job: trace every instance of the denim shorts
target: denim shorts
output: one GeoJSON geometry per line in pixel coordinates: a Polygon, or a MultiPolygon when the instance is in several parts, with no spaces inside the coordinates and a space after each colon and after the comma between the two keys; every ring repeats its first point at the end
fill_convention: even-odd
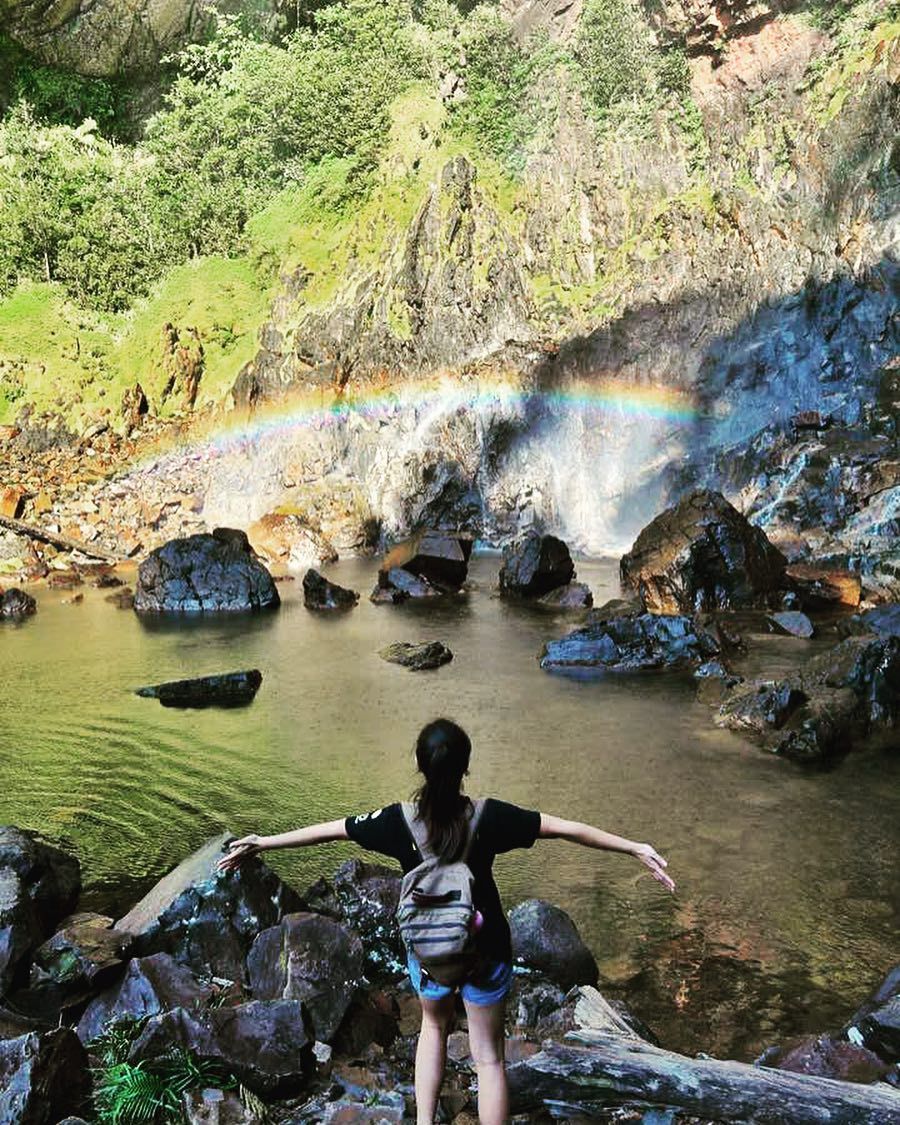
{"type": "MultiPolygon", "coordinates": [[[[480,966],[473,978],[463,982],[459,989],[465,1002],[478,1006],[488,1006],[503,1000],[510,991],[513,973],[511,964],[503,961],[490,961],[480,966]]],[[[422,998],[433,1000],[443,999],[456,991],[454,987],[441,984],[427,977],[423,983],[421,966],[416,957],[410,953],[407,962],[409,977],[415,992],[422,998]]]]}

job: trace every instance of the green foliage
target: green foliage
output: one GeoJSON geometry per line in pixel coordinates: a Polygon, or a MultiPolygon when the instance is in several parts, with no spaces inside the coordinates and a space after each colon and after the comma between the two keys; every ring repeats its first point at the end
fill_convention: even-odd
{"type": "Polygon", "coordinates": [[[653,81],[653,52],[648,28],[636,0],[587,0],[575,38],[574,56],[585,90],[596,112],[602,114],[619,103],[631,99],[640,99],[653,81]]]}
{"type": "Polygon", "coordinates": [[[95,1088],[95,1103],[99,1125],[141,1125],[145,1123],[178,1122],[183,1121],[183,1097],[187,1091],[206,1086],[233,1087],[236,1083],[217,1065],[197,1061],[189,1052],[181,1050],[157,1060],[133,1064],[123,1061],[105,1066],[99,1074],[95,1088]]]}

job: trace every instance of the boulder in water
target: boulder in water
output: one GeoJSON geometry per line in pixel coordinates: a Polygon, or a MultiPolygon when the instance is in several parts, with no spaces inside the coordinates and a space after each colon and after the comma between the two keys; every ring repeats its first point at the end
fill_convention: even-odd
{"type": "Polygon", "coordinates": [[[43,1034],[33,1033],[0,1042],[0,1121],[13,1125],[56,1125],[62,1119],[83,1109],[90,1095],[90,1082],[86,1052],[71,1028],[61,1027],[43,1034]]]}
{"type": "Polygon", "coordinates": [[[134,952],[140,956],[159,951],[170,953],[178,962],[190,966],[194,971],[238,981],[243,980],[245,956],[260,929],[277,924],[284,915],[302,909],[300,897],[285,884],[257,857],[246,860],[233,872],[220,872],[216,866],[232,836],[226,833],[211,840],[164,877],[128,914],[116,923],[116,928],[135,936],[134,952]]]}
{"type": "Polygon", "coordinates": [[[142,687],[135,692],[138,696],[158,699],[164,707],[201,708],[214,705],[228,707],[244,706],[252,702],[262,682],[262,673],[256,669],[251,670],[211,675],[192,679],[166,682],[161,684],[142,687]]]}
{"type": "Polygon", "coordinates": [[[812,623],[805,613],[793,610],[786,610],[770,614],[768,618],[768,622],[775,632],[803,639],[808,639],[812,637],[815,631],[812,623]]]}
{"type": "Polygon", "coordinates": [[[521,598],[540,598],[558,588],[569,584],[575,578],[575,569],[568,547],[563,541],[552,535],[541,535],[535,531],[530,531],[504,550],[502,566],[498,577],[501,596],[521,598]]]}
{"type": "Polygon", "coordinates": [[[329,1043],[336,1033],[363,978],[364,950],[359,936],[335,920],[319,914],[297,913],[286,916],[279,924],[260,933],[250,950],[247,961],[250,988],[255,998],[265,1000],[296,1000],[304,1003],[312,1020],[314,1039],[329,1043]]]}
{"type": "Polygon", "coordinates": [[[272,577],[254,553],[244,532],[232,529],[218,528],[211,534],[204,533],[172,540],[153,551],[140,565],[134,601],[134,609],[140,613],[185,613],[253,611],[277,607],[280,599],[272,577]]]}
{"type": "Polygon", "coordinates": [[[360,597],[359,593],[331,582],[314,569],[310,568],[303,577],[304,605],[310,610],[341,610],[353,608],[357,603],[360,597]]]}
{"type": "Polygon", "coordinates": [[[440,596],[442,591],[423,578],[418,577],[401,567],[393,567],[387,570],[379,571],[377,584],[370,598],[373,603],[378,604],[390,603],[395,604],[411,599],[426,599],[440,596]]]}
{"type": "Polygon", "coordinates": [[[435,669],[451,661],[453,657],[451,650],[440,641],[419,644],[404,642],[395,642],[381,649],[378,654],[386,661],[399,664],[413,670],[428,670],[435,669]]]}
{"type": "Polygon", "coordinates": [[[873,634],[882,638],[891,637],[900,637],[900,603],[888,603],[870,609],[853,616],[843,624],[843,632],[849,635],[856,635],[873,634]]]}
{"type": "Polygon", "coordinates": [[[569,610],[590,609],[593,605],[593,596],[588,586],[584,583],[574,581],[562,586],[558,587],[541,596],[538,600],[539,604],[548,608],[558,610],[569,610]]]}
{"type": "Polygon", "coordinates": [[[80,890],[80,870],[78,861],[41,838],[38,834],[9,826],[0,828],[0,997],[7,992],[22,964],[51,932],[56,924],[75,908],[80,890]]]}
{"type": "Polygon", "coordinates": [[[574,923],[564,911],[541,899],[530,899],[519,904],[509,914],[514,959],[517,963],[541,973],[566,990],[578,984],[596,985],[599,976],[597,964],[592,954],[582,940],[574,923]]]}
{"type": "Polygon", "coordinates": [[[698,627],[693,618],[686,616],[666,616],[648,613],[620,614],[605,618],[599,611],[592,611],[586,624],[558,640],[546,644],[541,659],[541,668],[553,671],[582,671],[592,669],[599,671],[626,672],[697,665],[717,655],[719,647],[714,637],[698,627]]]}
{"type": "Polygon", "coordinates": [[[424,580],[432,586],[444,591],[458,591],[466,581],[473,542],[472,537],[468,534],[435,530],[424,530],[394,547],[385,555],[380,569],[386,572],[400,568],[424,580]]]}
{"type": "Polygon", "coordinates": [[[35,598],[18,588],[12,588],[0,593],[0,618],[21,618],[36,613],[37,604],[35,598]]]}
{"type": "Polygon", "coordinates": [[[655,518],[639,535],[630,552],[621,559],[620,570],[623,587],[636,591],[647,611],[665,614],[691,613],[702,610],[764,606],[784,588],[787,560],[760,529],[750,524],[720,493],[698,489],[655,518]]]}

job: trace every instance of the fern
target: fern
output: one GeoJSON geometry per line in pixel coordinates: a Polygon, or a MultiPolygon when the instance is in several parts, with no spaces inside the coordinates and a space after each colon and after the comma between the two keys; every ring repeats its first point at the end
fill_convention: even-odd
{"type": "Polygon", "coordinates": [[[150,1125],[157,1122],[181,1122],[184,1093],[194,1088],[213,1085],[222,1088],[232,1088],[236,1082],[217,1063],[199,1061],[187,1051],[179,1050],[157,1060],[143,1061],[136,1064],[121,1062],[106,1066],[101,1072],[95,1091],[95,1105],[100,1125],[150,1125]]]}

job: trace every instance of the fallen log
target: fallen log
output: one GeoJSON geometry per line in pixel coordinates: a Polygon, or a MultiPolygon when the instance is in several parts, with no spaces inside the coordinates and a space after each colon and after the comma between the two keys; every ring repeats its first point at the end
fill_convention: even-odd
{"type": "Polygon", "coordinates": [[[881,1125],[900,1120],[900,1093],[883,1084],[868,1086],[768,1069],[737,1062],[691,1058],[656,1048],[642,1041],[591,1031],[572,1032],[568,1038],[586,1045],[547,1043],[539,1054],[508,1068],[513,1113],[561,1103],[578,1106],[583,1114],[593,1106],[627,1103],[678,1111],[715,1121],[753,1125],[881,1125]]]}
{"type": "Polygon", "coordinates": [[[81,541],[69,539],[58,534],[33,526],[11,517],[0,515],[0,525],[19,534],[51,545],[69,551],[77,551],[88,557],[112,563],[118,563],[127,561],[126,557],[109,552],[101,548],[92,546],[81,541]]]}

